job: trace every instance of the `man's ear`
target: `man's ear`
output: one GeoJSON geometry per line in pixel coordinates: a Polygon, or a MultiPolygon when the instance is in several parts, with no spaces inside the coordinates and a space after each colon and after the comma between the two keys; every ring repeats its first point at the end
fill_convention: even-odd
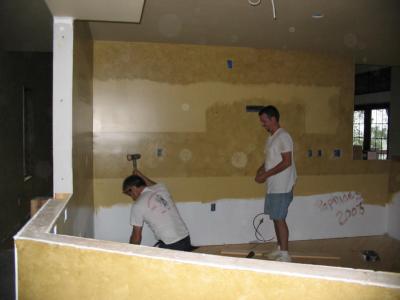
{"type": "Polygon", "coordinates": [[[140,192],[140,187],[132,186],[132,190],[134,195],[136,198],[140,195],[141,191],[140,192]]]}

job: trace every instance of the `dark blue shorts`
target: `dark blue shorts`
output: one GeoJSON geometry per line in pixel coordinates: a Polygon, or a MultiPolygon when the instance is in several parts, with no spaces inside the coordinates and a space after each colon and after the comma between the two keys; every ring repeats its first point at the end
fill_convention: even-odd
{"type": "Polygon", "coordinates": [[[195,246],[194,248],[191,244],[190,236],[188,234],[188,236],[181,240],[177,242],[170,244],[166,244],[160,240],[161,241],[158,241],[156,245],[160,248],[170,249],[173,250],[188,251],[192,251],[197,248],[195,246]]]}
{"type": "Polygon", "coordinates": [[[293,199],[293,191],[286,193],[281,193],[267,194],[265,198],[264,209],[264,213],[269,215],[271,220],[281,220],[286,219],[288,212],[288,208],[293,199]]]}

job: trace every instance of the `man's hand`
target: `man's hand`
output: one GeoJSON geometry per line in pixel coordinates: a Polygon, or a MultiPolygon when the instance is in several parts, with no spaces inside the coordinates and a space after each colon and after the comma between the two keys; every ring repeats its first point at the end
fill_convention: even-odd
{"type": "Polygon", "coordinates": [[[268,177],[269,177],[267,172],[263,170],[259,170],[256,175],[255,180],[257,183],[264,183],[268,177]]]}
{"type": "Polygon", "coordinates": [[[265,177],[265,164],[262,164],[258,169],[256,173],[255,180],[257,183],[261,183],[265,182],[265,181],[267,177],[265,177]]]}
{"type": "Polygon", "coordinates": [[[281,172],[290,166],[291,166],[292,162],[291,155],[292,157],[292,152],[283,152],[285,153],[281,153],[282,158],[281,162],[272,168],[266,171],[263,167],[264,167],[264,163],[257,171],[257,175],[256,173],[255,181],[258,183],[264,183],[268,177],[269,177],[281,172]]]}

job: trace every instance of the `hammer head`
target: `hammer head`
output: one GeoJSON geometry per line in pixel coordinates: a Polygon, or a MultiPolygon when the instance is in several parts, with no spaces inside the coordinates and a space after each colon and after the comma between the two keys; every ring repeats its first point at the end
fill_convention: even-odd
{"type": "Polygon", "coordinates": [[[127,159],[128,161],[132,161],[133,165],[133,169],[136,170],[137,168],[137,160],[141,158],[141,154],[137,153],[135,154],[129,154],[127,155],[127,159]]]}
{"type": "Polygon", "coordinates": [[[127,160],[129,161],[133,161],[137,160],[141,158],[141,154],[135,153],[137,154],[128,154],[127,156],[127,160]]]}

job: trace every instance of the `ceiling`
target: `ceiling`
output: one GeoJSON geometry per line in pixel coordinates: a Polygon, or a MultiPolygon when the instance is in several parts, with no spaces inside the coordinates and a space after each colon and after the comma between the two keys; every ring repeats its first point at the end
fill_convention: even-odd
{"type": "MultiPolygon", "coordinates": [[[[357,64],[400,65],[400,0],[274,0],[277,19],[273,19],[272,0],[146,0],[141,17],[140,23],[110,22],[116,20],[107,18],[107,22],[91,21],[90,26],[94,40],[158,42],[232,46],[239,47],[272,48],[286,50],[300,50],[351,55],[357,64]],[[323,15],[323,18],[312,18],[313,14],[323,15]],[[249,1],[260,2],[259,5],[250,5],[249,1]]],[[[42,0],[2,0],[0,2],[21,3],[23,18],[17,12],[11,17],[18,21],[16,26],[11,21],[7,21],[7,28],[15,41],[15,31],[21,31],[23,37],[18,41],[37,38],[40,42],[47,31],[35,28],[44,22],[39,19],[39,11],[42,10],[46,23],[49,18],[49,12],[42,0]]],[[[95,13],[103,4],[110,10],[109,0],[96,0],[95,13]]],[[[45,0],[54,3],[70,3],[72,0],[45,0]]],[[[79,19],[93,20],[95,18],[75,15],[79,19]]],[[[75,5],[93,0],[74,0],[75,5]]],[[[117,0],[121,2],[137,2],[140,0],[117,0]]],[[[77,6],[71,13],[83,11],[77,6]]],[[[97,20],[105,18],[103,13],[97,20]]],[[[121,6],[125,12],[128,10],[121,6]]]]}
{"type": "Polygon", "coordinates": [[[47,52],[52,50],[52,16],[44,1],[42,0],[0,0],[0,50],[15,51],[28,51],[47,52]]]}
{"type": "Polygon", "coordinates": [[[54,16],[71,16],[78,20],[92,20],[122,22],[131,22],[138,23],[140,20],[145,0],[44,0],[54,16]]]}

